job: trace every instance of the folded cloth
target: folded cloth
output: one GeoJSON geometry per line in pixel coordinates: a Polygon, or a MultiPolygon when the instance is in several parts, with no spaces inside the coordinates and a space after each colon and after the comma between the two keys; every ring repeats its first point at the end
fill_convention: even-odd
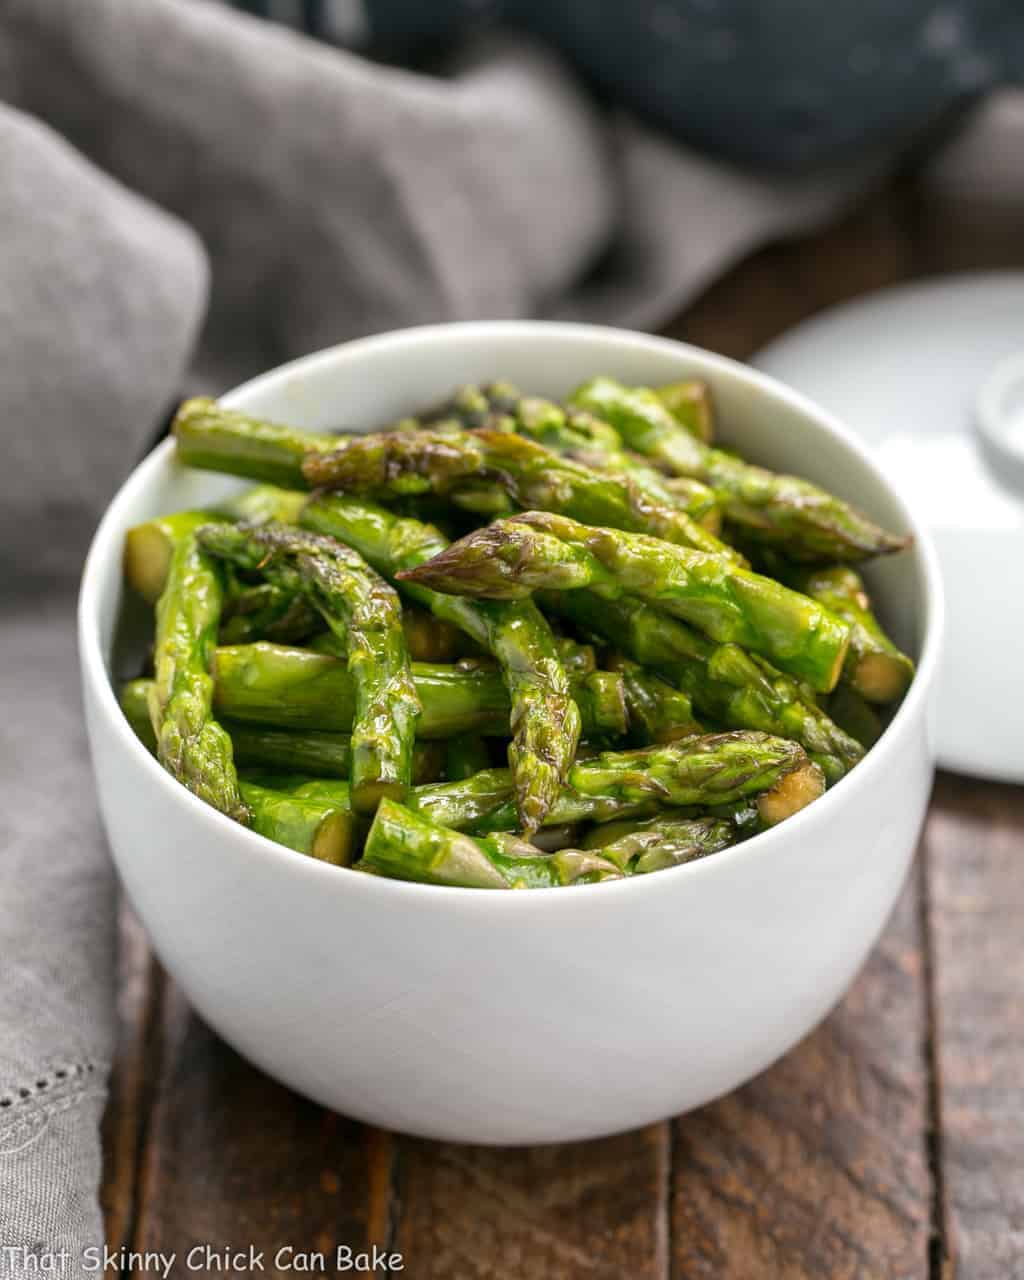
{"type": "MultiPolygon", "coordinates": [[[[81,711],[73,630],[74,601],[84,544],[106,501],[151,436],[179,383],[201,318],[206,286],[205,260],[192,232],[99,172],[43,124],[0,106],[0,417],[5,462],[0,472],[0,617],[3,657],[0,667],[0,857],[4,874],[0,905],[0,1275],[23,1276],[33,1268],[17,1251],[67,1251],[71,1260],[103,1239],[96,1199],[100,1171],[98,1128],[113,1043],[114,881],[96,814],[81,711]]],[[[79,1264],[69,1262],[63,1274],[79,1274],[79,1264]]]]}
{"type": "MultiPolygon", "coordinates": [[[[202,0],[8,0],[0,8],[0,125],[0,413],[6,454],[0,478],[0,594],[5,652],[0,671],[0,818],[5,876],[0,911],[0,1191],[4,1245],[70,1251],[99,1243],[97,1122],[112,1045],[112,882],[96,819],[79,715],[71,626],[75,584],[89,530],[186,377],[212,392],[290,357],[360,334],[422,321],[492,316],[556,315],[653,327],[754,244],[824,219],[887,162],[787,183],[752,177],[597,108],[553,55],[516,39],[480,41],[441,79],[381,66],[202,0]]],[[[25,1273],[11,1254],[0,1250],[0,1275],[25,1273]]]]}
{"type": "Polygon", "coordinates": [[[675,147],[633,124],[612,128],[554,56],[519,39],[481,40],[443,80],[379,66],[254,18],[197,0],[9,0],[0,12],[0,95],[52,123],[105,170],[197,228],[213,259],[213,295],[197,367],[207,390],[222,387],[295,355],[368,332],[431,320],[553,314],[648,325],[663,319],[692,291],[760,239],[818,218],[864,182],[865,169],[769,185],[675,147]],[[588,281],[599,258],[598,285],[588,281]]]}

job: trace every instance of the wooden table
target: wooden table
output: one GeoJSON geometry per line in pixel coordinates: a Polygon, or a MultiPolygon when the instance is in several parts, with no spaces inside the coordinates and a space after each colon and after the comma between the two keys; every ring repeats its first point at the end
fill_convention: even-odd
{"type": "MultiPolygon", "coordinates": [[[[249,1067],[198,1021],[150,956],[139,928],[126,914],[122,932],[121,1044],[108,1114],[105,1202],[111,1247],[185,1252],[196,1243],[266,1250],[264,1274],[288,1274],[271,1263],[279,1245],[331,1254],[338,1244],[401,1251],[405,1275],[418,1278],[525,1278],[770,1280],[774,1277],[881,1280],[1015,1280],[1024,1270],[1024,790],[947,776],[938,779],[918,862],[883,939],[840,1008],[784,1060],[726,1099],[684,1117],[615,1138],[562,1147],[498,1150],[429,1143],[370,1129],[304,1101],[249,1067]]],[[[669,332],[741,359],[806,315],[828,304],[902,279],[954,267],[1024,264],[1024,239],[976,203],[962,209],[936,199],[921,179],[904,176],[821,236],[761,252],[741,265],[678,319],[669,332]]]]}

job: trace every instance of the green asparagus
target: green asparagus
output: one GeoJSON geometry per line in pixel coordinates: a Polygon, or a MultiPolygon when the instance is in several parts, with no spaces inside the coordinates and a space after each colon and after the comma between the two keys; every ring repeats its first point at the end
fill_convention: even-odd
{"type": "Polygon", "coordinates": [[[760,653],[782,669],[824,692],[832,690],[840,674],[849,641],[849,628],[813,600],[718,557],[671,545],[655,538],[604,528],[593,528],[551,513],[532,511],[473,532],[418,568],[398,574],[398,579],[461,595],[512,600],[543,588],[566,591],[590,587],[609,601],[630,593],[690,622],[718,642],[734,642],[760,653]]]}
{"type": "Polygon", "coordinates": [[[489,889],[551,888],[621,878],[621,872],[610,862],[599,855],[578,850],[546,854],[518,838],[500,833],[474,837],[445,828],[398,804],[386,800],[381,804],[367,838],[358,869],[371,869],[388,877],[444,886],[489,889]]]}
{"type": "Polygon", "coordinates": [[[184,511],[154,518],[130,529],[125,536],[124,569],[129,584],[150,603],[155,603],[163,589],[173,549],[178,538],[215,519],[261,523],[268,520],[294,522],[305,500],[305,495],[266,485],[259,485],[205,510],[184,511]]]}
{"type": "Polygon", "coordinates": [[[713,854],[737,842],[739,835],[736,825],[728,820],[709,817],[687,818],[660,815],[644,821],[619,821],[595,828],[583,842],[583,849],[598,853],[619,868],[624,874],[640,875],[678,865],[713,854]]]}
{"type": "Polygon", "coordinates": [[[563,513],[585,522],[650,534],[680,545],[737,559],[737,553],[694,522],[676,502],[664,503],[622,475],[595,471],[512,432],[481,430],[457,434],[452,432],[384,433],[350,438],[332,453],[309,453],[303,471],[310,486],[393,498],[416,493],[457,494],[461,482],[467,479],[487,480],[501,484],[518,507],[563,513]]]}
{"type": "Polygon", "coordinates": [[[639,745],[662,744],[703,732],[702,727],[693,715],[691,699],[687,694],[636,661],[614,654],[609,664],[623,676],[630,734],[639,745]]]}
{"type": "MultiPolygon", "coordinates": [[[[218,715],[230,720],[284,728],[350,732],[356,703],[353,684],[344,660],[305,649],[262,642],[249,645],[219,647],[213,656],[214,702],[218,715]]],[[[412,663],[413,680],[423,709],[417,728],[418,737],[429,740],[443,739],[469,731],[492,737],[509,735],[510,700],[499,670],[466,660],[454,665],[412,663]]],[[[587,699],[581,698],[584,709],[583,729],[588,736],[605,737],[610,733],[606,723],[592,723],[587,699]]]]}
{"type": "Polygon", "coordinates": [[[239,822],[248,822],[250,814],[239,792],[230,738],[214,719],[212,710],[213,688],[210,667],[220,619],[223,589],[219,567],[199,545],[196,533],[190,532],[176,538],[164,587],[156,606],[155,678],[149,692],[149,709],[159,762],[197,796],[239,822]]]}
{"type": "Polygon", "coordinates": [[[831,785],[843,777],[864,754],[860,743],[849,736],[818,706],[811,691],[735,645],[716,645],[678,620],[631,596],[609,601],[585,590],[542,597],[545,607],[563,615],[585,632],[606,636],[648,669],[654,668],[689,696],[698,714],[731,729],[753,729],[797,740],[820,767],[831,785]]]}
{"type": "MultiPolygon", "coordinates": [[[[642,750],[602,753],[573,764],[567,784],[546,817],[547,826],[584,821],[606,822],[620,817],[647,816],[668,807],[726,805],[750,795],[766,823],[774,824],[810,802],[825,787],[821,773],[795,742],[755,732],[704,735],[642,750]]],[[[408,801],[412,808],[453,829],[486,830],[513,830],[516,822],[507,770],[488,770],[462,782],[415,789],[408,801]]]]}
{"type": "Polygon", "coordinates": [[[842,565],[795,572],[786,578],[797,589],[817,600],[849,626],[851,639],[843,673],[854,690],[869,702],[883,704],[898,700],[906,691],[914,675],[914,664],[887,636],[874,614],[862,579],[855,570],[842,565]]]}
{"type": "Polygon", "coordinates": [[[246,570],[257,571],[287,591],[307,596],[334,633],[344,637],[355,696],[352,738],[351,784],[353,805],[358,812],[373,812],[382,796],[403,797],[411,783],[413,741],[421,709],[405,645],[398,596],[355,551],[329,537],[276,523],[255,526],[209,525],[196,534],[207,551],[246,570]]]}
{"type": "Polygon", "coordinates": [[[250,827],[259,834],[296,851],[337,866],[348,866],[352,862],[358,839],[358,824],[353,810],[337,804],[275,791],[244,780],[240,785],[241,795],[251,814],[250,827]]]}
{"type": "Polygon", "coordinates": [[[883,730],[882,722],[876,709],[869,703],[849,684],[841,682],[829,697],[827,702],[828,716],[866,750],[875,744],[883,730]]]}
{"type": "Polygon", "coordinates": [[[485,740],[479,734],[462,734],[449,739],[446,745],[446,755],[444,773],[447,781],[465,780],[490,767],[490,754],[485,740]]]}
{"type": "MultiPolygon", "coordinates": [[[[347,777],[350,771],[352,758],[351,734],[307,728],[293,729],[226,719],[219,721],[231,739],[234,761],[238,767],[270,769],[280,772],[310,776],[347,777]]],[[[144,678],[126,682],[121,690],[120,703],[125,716],[145,746],[155,754],[156,746],[148,711],[148,694],[153,682],[144,678]]],[[[444,740],[426,740],[415,743],[413,757],[413,781],[418,784],[436,782],[445,772],[446,744],[444,740]]]]}
{"type": "Polygon", "coordinates": [[[322,624],[316,611],[302,595],[295,594],[278,583],[263,582],[255,584],[242,583],[237,577],[228,582],[225,598],[223,618],[218,641],[223,644],[234,644],[268,640],[284,643],[297,643],[310,637],[322,624]]]}
{"type": "MultiPolygon", "coordinates": [[[[526,834],[536,830],[563,783],[581,733],[580,713],[556,650],[549,625],[533,602],[478,602],[457,598],[411,584],[403,591],[441,622],[458,628],[498,660],[509,692],[511,737],[509,763],[515,773],[520,819],[526,834]]],[[[432,525],[399,516],[373,504],[341,495],[316,495],[304,509],[302,517],[303,526],[334,537],[352,547],[390,581],[402,571],[426,562],[449,545],[443,534],[432,525]]],[[[600,698],[601,690],[591,689],[591,697],[600,698]]],[[[599,701],[593,712],[606,704],[599,701]]]]}
{"type": "Polygon", "coordinates": [[[224,408],[212,399],[196,398],[181,404],[172,426],[178,460],[186,465],[233,474],[292,489],[305,487],[301,466],[308,453],[329,451],[338,448],[339,437],[333,434],[304,432],[224,408]]]}
{"type": "MultiPolygon", "coordinates": [[[[482,388],[464,388],[446,407],[467,429],[507,422],[516,432],[557,453],[562,454],[595,471],[620,473],[662,505],[680,508],[712,534],[720,529],[720,513],[713,491],[696,481],[689,481],[685,491],[673,486],[671,479],[654,468],[640,455],[625,450],[620,436],[611,426],[583,410],[564,407],[539,397],[522,395],[508,383],[493,383],[482,388]],[[481,413],[482,404],[490,405],[490,416],[481,413]]],[[[494,509],[494,517],[506,513],[494,509]]]]}
{"type": "Polygon", "coordinates": [[[653,393],[661,404],[671,413],[674,419],[692,435],[706,444],[710,444],[714,431],[714,416],[709,387],[705,382],[697,379],[689,379],[662,385],[654,388],[653,393]]]}
{"type": "Polygon", "coordinates": [[[829,561],[849,562],[905,549],[910,539],[889,534],[848,504],[807,481],[748,464],[721,450],[710,448],[681,425],[653,391],[628,388],[608,377],[598,377],[584,384],[572,395],[572,402],[606,420],[620,433],[626,445],[675,473],[694,478],[710,486],[719,498],[726,519],[741,527],[747,538],[776,545],[792,559],[814,562],[829,561]]]}

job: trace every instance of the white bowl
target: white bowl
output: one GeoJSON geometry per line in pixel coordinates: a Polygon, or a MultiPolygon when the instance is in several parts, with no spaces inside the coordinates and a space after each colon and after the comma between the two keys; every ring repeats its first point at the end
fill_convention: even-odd
{"type": "Polygon", "coordinates": [[[939,646],[941,591],[930,539],[852,436],[807,400],[744,366],[674,342],[601,327],[500,321],[425,327],[358,341],[292,363],[243,386],[224,399],[234,407],[308,428],[367,429],[443,396],[455,383],[503,376],[538,393],[558,395],[599,371],[636,383],[658,383],[696,374],[711,382],[726,437],[751,458],[825,483],[890,527],[915,534],[915,549],[871,567],[868,574],[886,624],[918,661],[917,679],[883,737],[851,775],[791,821],[715,857],[645,877],[570,890],[493,893],[405,884],[345,871],[300,856],[236,825],[174,783],[136,739],[119,709],[110,677],[111,645],[122,601],[121,559],[124,530],[149,516],[215,501],[241,482],[179,467],[165,442],[126,480],[97,531],[84,572],[79,617],[84,698],[101,806],[119,873],[161,959],[203,1018],[259,1067],[318,1102],[377,1125],[435,1138],[490,1143],[533,1143],[587,1138],[630,1128],[701,1105],[758,1073],[809,1031],[840,998],[873,945],[898,895],[921,827],[933,771],[930,705],[939,646]]]}

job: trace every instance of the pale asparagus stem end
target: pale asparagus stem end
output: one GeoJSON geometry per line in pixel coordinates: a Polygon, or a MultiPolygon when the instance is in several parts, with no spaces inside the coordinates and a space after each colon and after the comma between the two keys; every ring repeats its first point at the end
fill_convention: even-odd
{"type": "Polygon", "coordinates": [[[773,826],[792,816],[821,796],[826,788],[824,774],[818,765],[808,761],[786,775],[771,789],[758,796],[756,801],[759,812],[766,825],[773,826]]]}

